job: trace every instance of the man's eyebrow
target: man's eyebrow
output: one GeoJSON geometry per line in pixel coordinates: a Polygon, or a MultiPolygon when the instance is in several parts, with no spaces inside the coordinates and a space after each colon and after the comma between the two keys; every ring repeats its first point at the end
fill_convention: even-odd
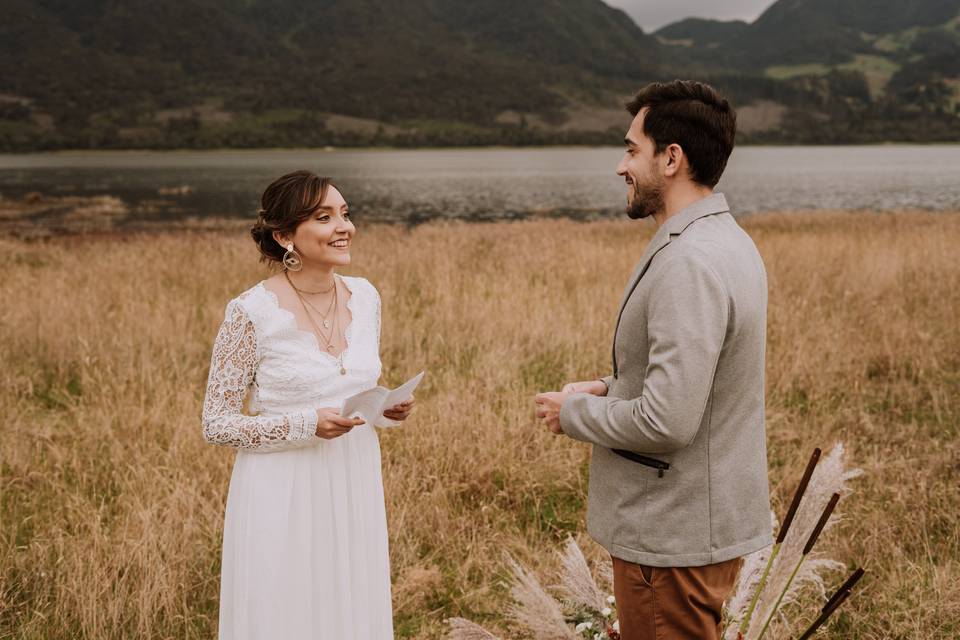
{"type": "Polygon", "coordinates": [[[629,137],[624,137],[624,142],[626,146],[634,146],[634,147],[638,146],[636,142],[632,141],[629,137]]]}

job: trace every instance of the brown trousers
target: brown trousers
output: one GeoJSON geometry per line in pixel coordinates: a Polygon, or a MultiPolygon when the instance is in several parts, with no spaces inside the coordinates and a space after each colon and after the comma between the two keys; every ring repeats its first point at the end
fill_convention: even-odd
{"type": "Polygon", "coordinates": [[[613,557],[614,591],[618,612],[622,640],[668,640],[683,639],[716,640],[720,639],[723,602],[732,591],[741,563],[739,558],[707,566],[662,568],[635,564],[613,557]]]}

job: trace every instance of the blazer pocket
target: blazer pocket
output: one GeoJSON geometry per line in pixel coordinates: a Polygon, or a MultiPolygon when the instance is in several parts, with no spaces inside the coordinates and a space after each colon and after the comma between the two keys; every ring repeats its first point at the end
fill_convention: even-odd
{"type": "Polygon", "coordinates": [[[661,555],[686,555],[700,553],[710,548],[709,486],[704,472],[698,469],[691,470],[684,464],[666,471],[643,468],[643,473],[648,476],[644,510],[645,518],[638,530],[634,543],[650,549],[661,555]]]}
{"type": "Polygon", "coordinates": [[[659,478],[664,478],[664,472],[670,468],[670,463],[641,454],[619,449],[612,449],[612,452],[626,459],[639,464],[656,469],[659,478]]]}
{"type": "Polygon", "coordinates": [[[648,497],[648,480],[644,474],[637,474],[627,482],[619,482],[616,486],[616,490],[612,495],[613,499],[606,506],[609,510],[607,516],[611,525],[611,543],[637,551],[637,532],[638,524],[644,521],[648,497]]]}

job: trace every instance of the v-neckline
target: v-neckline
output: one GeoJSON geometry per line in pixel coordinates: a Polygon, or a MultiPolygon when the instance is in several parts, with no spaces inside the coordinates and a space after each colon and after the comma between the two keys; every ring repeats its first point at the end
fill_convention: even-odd
{"type": "Polygon", "coordinates": [[[307,331],[300,327],[295,313],[281,306],[278,295],[265,286],[265,280],[261,280],[257,285],[268,295],[276,310],[287,317],[295,332],[311,337],[316,351],[342,366],[347,354],[351,347],[352,330],[355,324],[355,316],[354,305],[355,293],[343,276],[334,275],[339,279],[350,294],[349,298],[346,303],[346,307],[350,314],[350,322],[344,332],[345,345],[342,351],[334,355],[322,347],[315,331],[307,331]]]}

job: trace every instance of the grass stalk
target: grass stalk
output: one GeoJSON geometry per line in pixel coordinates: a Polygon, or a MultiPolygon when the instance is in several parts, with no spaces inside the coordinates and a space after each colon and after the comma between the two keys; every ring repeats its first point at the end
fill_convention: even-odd
{"type": "Polygon", "coordinates": [[[809,537],[800,557],[765,621],[757,640],[762,640],[770,624],[783,601],[804,561],[812,550],[815,544],[833,512],[840,497],[840,493],[834,493],[831,497],[809,537]]]}
{"type": "Polygon", "coordinates": [[[764,588],[772,566],[789,531],[794,518],[821,455],[821,450],[818,446],[812,453],[800,482],[797,488],[779,531],[769,558],[759,582],[756,587],[748,609],[738,629],[741,635],[746,634],[753,614],[764,588]]]}
{"type": "MultiPolygon", "coordinates": [[[[34,243],[0,236],[0,408],[0,639],[25,640],[45,638],[205,640],[216,636],[223,518],[234,452],[204,444],[198,420],[212,341],[227,301],[269,274],[240,223],[235,229],[100,236],[58,236],[34,243]]],[[[537,391],[609,373],[610,339],[624,284],[655,227],[649,222],[541,220],[514,223],[359,226],[347,275],[365,276],[379,289],[383,303],[382,359],[387,385],[396,385],[424,367],[430,371],[410,420],[402,428],[380,432],[397,639],[439,640],[448,632],[447,618],[475,619],[504,638],[510,622],[501,551],[507,548],[540,575],[554,575],[562,563],[555,552],[572,532],[591,567],[604,568],[610,557],[584,534],[590,447],[547,433],[533,416],[531,397],[537,391]]],[[[865,474],[845,500],[846,518],[831,541],[829,556],[848,566],[870,560],[870,598],[850,598],[842,607],[845,640],[891,637],[954,640],[960,627],[960,588],[948,559],[960,557],[960,377],[960,260],[960,213],[835,211],[749,214],[738,221],[757,243],[769,277],[766,417],[771,488],[780,517],[793,496],[783,474],[797,464],[798,453],[841,439],[865,474]]],[[[779,591],[805,542],[799,526],[827,457],[827,448],[766,583],[779,591]]],[[[795,638],[804,630],[779,616],[767,634],[795,638]]],[[[754,610],[749,640],[755,640],[775,593],[754,610]]],[[[803,581],[813,562],[808,557],[793,585],[803,581]]]]}
{"type": "Polygon", "coordinates": [[[782,601],[788,591],[789,587],[792,583],[806,558],[806,555],[802,555],[792,571],[786,585],[779,595],[758,636],[757,640],[762,640],[782,601]]]}

